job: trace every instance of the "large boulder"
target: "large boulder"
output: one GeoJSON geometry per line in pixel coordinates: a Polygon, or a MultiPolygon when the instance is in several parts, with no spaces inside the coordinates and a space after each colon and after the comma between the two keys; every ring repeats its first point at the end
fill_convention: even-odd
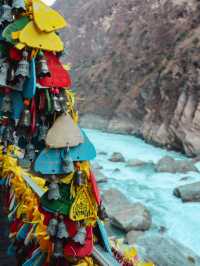
{"type": "Polygon", "coordinates": [[[143,204],[139,203],[133,203],[129,201],[123,193],[116,189],[110,189],[106,191],[105,191],[102,197],[103,199],[104,204],[108,216],[111,220],[111,224],[124,231],[127,232],[131,230],[139,230],[144,231],[149,229],[151,225],[151,216],[149,212],[145,206],[143,204]]]}
{"type": "Polygon", "coordinates": [[[173,193],[176,197],[181,198],[183,202],[192,202],[190,201],[196,202],[200,202],[200,182],[196,182],[194,183],[188,184],[180,186],[174,189],[173,193]]]}
{"type": "Polygon", "coordinates": [[[179,173],[196,172],[198,172],[198,170],[194,164],[191,160],[176,160],[169,156],[164,156],[166,157],[161,158],[156,165],[155,169],[156,169],[157,172],[162,172],[179,173]]]}
{"type": "Polygon", "coordinates": [[[156,234],[149,234],[147,235],[141,236],[136,242],[138,251],[140,256],[145,260],[150,260],[154,262],[156,266],[200,266],[200,257],[191,250],[187,248],[178,242],[172,239],[162,235],[156,234]]]}
{"type": "Polygon", "coordinates": [[[129,244],[127,245],[134,245],[138,239],[144,235],[145,234],[144,231],[140,231],[133,230],[129,231],[126,235],[125,242],[129,244]]]}
{"type": "Polygon", "coordinates": [[[110,161],[115,162],[125,162],[125,159],[123,155],[119,152],[114,152],[110,158],[109,159],[110,161]]]}

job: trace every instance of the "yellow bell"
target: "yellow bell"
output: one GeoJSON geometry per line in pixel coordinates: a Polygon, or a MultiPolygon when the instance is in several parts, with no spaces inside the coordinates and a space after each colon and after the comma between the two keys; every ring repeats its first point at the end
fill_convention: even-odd
{"type": "Polygon", "coordinates": [[[45,4],[40,0],[32,0],[33,14],[34,21],[38,28],[42,31],[49,32],[57,30],[67,26],[67,23],[63,17],[56,11],[51,8],[45,4]]]}
{"type": "Polygon", "coordinates": [[[47,33],[39,31],[33,22],[32,21],[28,23],[20,33],[19,36],[20,43],[26,44],[28,46],[34,48],[50,51],[60,52],[61,51],[65,48],[64,47],[63,43],[59,37],[56,33],[52,32],[47,33]]]}

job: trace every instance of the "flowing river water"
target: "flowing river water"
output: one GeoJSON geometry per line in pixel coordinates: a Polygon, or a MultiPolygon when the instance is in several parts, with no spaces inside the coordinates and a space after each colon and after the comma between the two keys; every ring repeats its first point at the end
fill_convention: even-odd
{"type": "MultiPolygon", "coordinates": [[[[161,227],[166,227],[166,234],[190,248],[198,254],[200,254],[200,203],[183,203],[172,194],[173,190],[176,186],[182,185],[198,181],[200,181],[200,174],[192,172],[186,174],[156,173],[153,167],[149,166],[145,167],[127,167],[125,163],[113,163],[108,160],[113,152],[121,152],[126,160],[133,159],[139,159],[147,162],[152,161],[155,163],[164,156],[168,155],[176,159],[186,159],[186,157],[182,154],[155,147],[146,143],[142,140],[132,136],[104,133],[100,131],[85,129],[86,133],[95,146],[97,151],[97,156],[96,161],[104,168],[101,170],[108,178],[108,182],[100,186],[103,190],[113,187],[120,189],[128,198],[134,202],[140,201],[148,208],[152,216],[152,226],[151,231],[157,231],[161,227]],[[102,152],[106,152],[107,154],[102,154],[102,152]]],[[[200,170],[200,165],[196,164],[196,165],[200,170]]]]}

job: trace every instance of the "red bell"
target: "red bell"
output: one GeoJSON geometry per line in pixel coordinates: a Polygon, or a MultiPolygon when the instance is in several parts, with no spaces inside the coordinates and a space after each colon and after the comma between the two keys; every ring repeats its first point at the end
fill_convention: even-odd
{"type": "Polygon", "coordinates": [[[38,83],[43,86],[48,87],[54,87],[63,88],[63,87],[67,88],[71,87],[71,83],[72,84],[70,76],[67,70],[66,71],[57,57],[56,55],[51,52],[45,52],[45,57],[47,61],[48,68],[51,75],[50,77],[42,77],[38,78],[38,83]]]}

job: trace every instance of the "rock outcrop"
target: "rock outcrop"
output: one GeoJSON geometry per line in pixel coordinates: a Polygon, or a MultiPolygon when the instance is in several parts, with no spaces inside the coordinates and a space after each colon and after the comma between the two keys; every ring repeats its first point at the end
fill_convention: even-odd
{"type": "Polygon", "coordinates": [[[191,250],[183,246],[183,245],[176,241],[172,239],[165,236],[155,234],[153,235],[145,235],[138,238],[138,241],[136,241],[138,250],[143,259],[150,260],[154,262],[156,266],[200,266],[200,257],[191,250]]]}
{"type": "Polygon", "coordinates": [[[113,188],[108,190],[104,192],[102,197],[106,212],[111,221],[111,224],[122,230],[126,232],[133,230],[141,231],[145,231],[149,229],[151,225],[151,216],[149,212],[145,206],[143,204],[139,203],[133,203],[129,201],[123,193],[118,190],[113,188]]]}
{"type": "Polygon", "coordinates": [[[166,157],[161,158],[158,162],[155,167],[155,170],[158,172],[162,172],[179,173],[195,172],[199,172],[199,171],[192,161],[193,160],[176,160],[169,156],[164,156],[166,157]]]}
{"type": "Polygon", "coordinates": [[[173,193],[176,197],[181,198],[183,202],[200,202],[200,182],[196,182],[194,183],[188,184],[180,186],[176,188],[175,188],[173,193]]]}
{"type": "Polygon", "coordinates": [[[196,0],[187,1],[179,0],[108,0],[64,0],[57,0],[56,5],[69,20],[70,26],[64,37],[66,49],[65,60],[73,64],[74,85],[77,89],[79,99],[78,103],[83,124],[88,127],[94,127],[114,132],[128,133],[140,135],[148,141],[159,145],[184,151],[191,156],[200,154],[200,88],[200,14],[200,2],[196,0]]]}

